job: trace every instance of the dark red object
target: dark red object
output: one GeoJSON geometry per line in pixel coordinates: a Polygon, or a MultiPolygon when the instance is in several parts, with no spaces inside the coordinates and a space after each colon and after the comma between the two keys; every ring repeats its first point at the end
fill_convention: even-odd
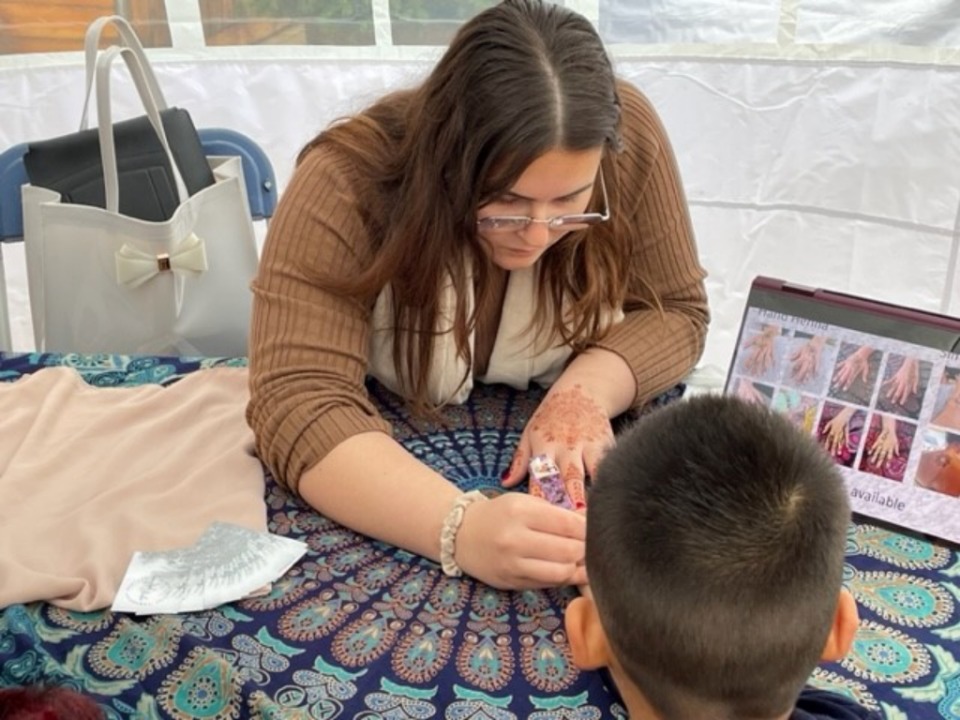
{"type": "Polygon", "coordinates": [[[70,689],[62,687],[23,687],[0,689],[0,720],[103,720],[105,716],[99,705],[90,698],[70,689]]]}

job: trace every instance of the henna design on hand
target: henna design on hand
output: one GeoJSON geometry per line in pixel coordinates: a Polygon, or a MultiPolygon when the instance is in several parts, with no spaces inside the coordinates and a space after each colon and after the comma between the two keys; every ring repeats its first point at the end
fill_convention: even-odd
{"type": "Polygon", "coordinates": [[[584,442],[600,442],[610,433],[609,420],[605,411],[596,401],[584,393],[579,384],[573,387],[550,394],[535,412],[531,420],[531,430],[541,434],[546,442],[562,444],[568,448],[572,448],[584,442]]]}

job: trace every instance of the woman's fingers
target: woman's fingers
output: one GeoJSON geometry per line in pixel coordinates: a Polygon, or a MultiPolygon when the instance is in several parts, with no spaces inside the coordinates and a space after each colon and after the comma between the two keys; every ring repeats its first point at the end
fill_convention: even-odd
{"type": "Polygon", "coordinates": [[[574,509],[583,509],[585,505],[585,482],[588,471],[594,470],[603,452],[613,441],[613,433],[606,410],[578,384],[564,389],[552,388],[529,421],[509,469],[504,475],[501,483],[507,487],[515,485],[527,474],[527,465],[532,459],[537,466],[544,465],[543,474],[559,476],[561,488],[559,492],[542,492],[543,496],[556,504],[574,509]]]}
{"type": "Polygon", "coordinates": [[[587,476],[592,479],[596,478],[598,466],[606,453],[615,445],[615,440],[612,436],[606,444],[591,444],[584,448],[583,453],[583,459],[585,471],[587,476]]]}
{"type": "Polygon", "coordinates": [[[535,456],[530,464],[529,477],[530,494],[544,499],[557,506],[570,510],[581,510],[585,508],[585,471],[580,450],[575,448],[559,453],[555,459],[546,454],[535,456]]]}
{"type": "Polygon", "coordinates": [[[585,548],[586,523],[582,514],[563,509],[524,494],[508,493],[487,502],[475,503],[467,509],[457,540],[457,559],[465,571],[495,587],[512,589],[548,587],[586,582],[583,564],[585,548]]]}
{"type": "Polygon", "coordinates": [[[585,472],[582,463],[571,458],[567,460],[561,468],[561,475],[568,500],[569,499],[572,509],[577,510],[582,510],[586,508],[585,491],[585,472]]]}
{"type": "MultiPolygon", "coordinates": [[[[574,448],[560,458],[558,462],[568,495],[573,503],[575,509],[582,510],[586,508],[586,486],[587,478],[595,479],[598,467],[603,457],[615,444],[615,438],[611,430],[605,439],[595,442],[586,443],[582,448],[574,448]]],[[[759,396],[755,390],[754,395],[759,396]]]]}
{"type": "Polygon", "coordinates": [[[512,487],[520,483],[527,474],[529,462],[531,458],[531,452],[525,433],[517,447],[510,465],[501,478],[501,485],[505,487],[512,487]]]}
{"type": "Polygon", "coordinates": [[[556,586],[583,585],[588,581],[584,564],[574,563],[557,563],[536,559],[525,559],[519,564],[517,589],[531,589],[556,586]]]}

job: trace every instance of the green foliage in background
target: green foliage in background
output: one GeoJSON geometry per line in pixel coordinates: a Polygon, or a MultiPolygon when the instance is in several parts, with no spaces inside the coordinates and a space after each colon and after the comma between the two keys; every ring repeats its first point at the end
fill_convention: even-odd
{"type": "Polygon", "coordinates": [[[236,14],[243,17],[302,18],[335,19],[372,19],[372,12],[370,0],[233,0],[236,14]]]}
{"type": "MultiPolygon", "coordinates": [[[[371,0],[234,0],[235,14],[242,17],[271,17],[337,19],[372,19],[371,0]]],[[[496,4],[499,0],[390,0],[391,16],[395,18],[433,20],[466,20],[480,11],[496,4]]]]}
{"type": "Polygon", "coordinates": [[[462,21],[470,18],[482,10],[497,4],[498,0],[390,0],[390,13],[392,18],[417,19],[437,19],[462,21]]]}
{"type": "MultiPolygon", "coordinates": [[[[231,10],[232,18],[248,20],[261,19],[285,20],[303,25],[307,44],[318,45],[329,44],[370,45],[375,43],[371,0],[233,0],[231,10]]],[[[393,43],[399,45],[441,46],[447,44],[462,23],[479,12],[496,4],[500,0],[389,0],[393,43]]],[[[200,0],[202,10],[204,3],[214,0],[200,0]]]]}

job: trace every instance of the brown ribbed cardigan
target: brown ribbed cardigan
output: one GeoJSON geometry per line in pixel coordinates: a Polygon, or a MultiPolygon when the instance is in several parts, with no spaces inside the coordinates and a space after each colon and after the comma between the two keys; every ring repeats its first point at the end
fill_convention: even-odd
{"type": "MultiPolygon", "coordinates": [[[[370,314],[376,297],[365,304],[324,291],[315,280],[329,273],[350,277],[359,273],[370,244],[363,218],[364,201],[353,192],[354,166],[334,151],[321,145],[306,156],[297,168],[272,220],[255,284],[250,347],[251,397],[246,416],[255,434],[258,454],[279,481],[296,491],[300,476],[342,441],[363,431],[391,431],[365,393],[370,314]]],[[[671,146],[657,114],[645,96],[627,83],[620,83],[624,151],[616,157],[623,190],[620,212],[631,216],[643,240],[633,253],[630,277],[639,285],[641,277],[657,294],[665,312],[625,306],[626,317],[597,344],[622,356],[636,375],[638,405],[676,383],[690,371],[702,352],[708,319],[707,299],[687,207],[671,146]]],[[[482,327],[495,336],[502,308],[494,306],[478,322],[476,367],[486,367],[493,341],[479,336],[482,327]]]]}

